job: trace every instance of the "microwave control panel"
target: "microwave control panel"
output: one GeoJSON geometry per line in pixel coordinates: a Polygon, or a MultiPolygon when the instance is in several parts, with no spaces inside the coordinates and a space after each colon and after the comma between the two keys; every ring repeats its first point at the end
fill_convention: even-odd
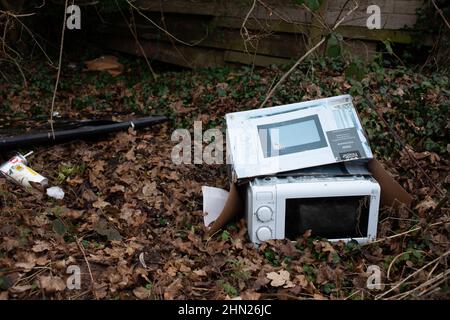
{"type": "Polygon", "coordinates": [[[259,186],[257,191],[253,192],[249,187],[247,190],[247,197],[251,197],[252,199],[247,198],[247,221],[249,225],[249,230],[254,230],[250,235],[252,241],[258,243],[275,238],[276,222],[275,216],[276,212],[276,187],[273,185],[266,185],[264,186],[259,186]]]}

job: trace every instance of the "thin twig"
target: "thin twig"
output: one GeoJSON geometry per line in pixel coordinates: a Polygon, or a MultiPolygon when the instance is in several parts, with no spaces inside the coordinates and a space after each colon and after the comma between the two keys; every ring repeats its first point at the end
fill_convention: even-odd
{"type": "MultiPolygon", "coordinates": [[[[8,58],[15,64],[21,74],[24,83],[24,87],[26,87],[28,86],[26,78],[24,73],[22,69],[16,59],[11,55],[7,52],[6,47],[10,48],[6,44],[6,32],[8,28],[9,16],[10,15],[7,15],[7,19],[5,23],[3,37],[2,39],[3,51],[8,58]]],[[[14,50],[11,51],[15,52],[14,50]]]]}
{"type": "Polygon", "coordinates": [[[75,237],[75,238],[77,245],[81,252],[87,265],[91,281],[91,289],[94,296],[97,301],[98,299],[98,297],[95,288],[95,283],[90,266],[89,262],[87,258],[84,250],[82,245],[79,240],[78,237],[75,237]]]}
{"type": "MultiPolygon", "coordinates": [[[[144,49],[140,43],[135,28],[134,30],[132,26],[130,21],[129,23],[125,16],[117,1],[118,0],[115,0],[116,5],[118,8],[126,24],[135,40],[135,41],[141,52],[154,79],[157,79],[157,76],[152,67],[147,57],[144,49]]],[[[131,13],[133,14],[132,12],[133,8],[130,8],[131,13]]]]}
{"type": "MultiPolygon", "coordinates": [[[[169,40],[173,47],[177,52],[186,64],[188,66],[191,68],[193,68],[192,62],[187,60],[185,56],[176,45],[174,40],[170,37],[168,37],[169,40]]],[[[168,30],[168,28],[165,22],[165,18],[162,6],[162,2],[161,0],[159,1],[160,9],[161,21],[164,28],[164,29],[168,30]]],[[[206,35],[200,40],[202,41],[208,37],[209,31],[207,26],[206,29],[206,35]]],[[[199,43],[198,41],[197,44],[199,43]]]]}
{"type": "MultiPolygon", "coordinates": [[[[396,260],[405,254],[410,253],[409,251],[404,251],[406,252],[403,252],[394,257],[394,258],[389,265],[386,276],[389,281],[390,278],[390,273],[391,269],[394,264],[396,260]]],[[[418,250],[419,252],[426,253],[425,251],[419,250],[418,250]]]]}
{"type": "Polygon", "coordinates": [[[435,216],[435,214],[448,202],[449,198],[450,200],[449,193],[447,193],[444,198],[442,198],[436,206],[432,213],[430,214],[431,216],[435,216]]]}
{"type": "Polygon", "coordinates": [[[334,23],[338,23],[337,22],[340,18],[342,14],[345,9],[345,8],[349,3],[352,0],[346,0],[346,2],[342,5],[344,6],[341,6],[340,12],[338,14],[334,23]]]}
{"type": "Polygon", "coordinates": [[[28,33],[37,45],[46,58],[50,63],[51,66],[54,67],[53,61],[51,59],[45,51],[41,45],[37,40],[32,31],[18,18],[20,16],[16,15],[10,15],[18,21],[21,25],[28,33]]]}
{"type": "MultiPolygon", "coordinates": [[[[450,277],[447,273],[447,276],[442,279],[438,280],[440,281],[435,282],[427,289],[419,293],[417,296],[420,297],[420,296],[428,294],[431,290],[435,289],[439,289],[438,286],[444,282],[448,281],[450,277]]],[[[448,273],[448,270],[447,271],[448,273]]]]}
{"type": "Polygon", "coordinates": [[[272,7],[268,5],[264,2],[260,0],[257,0],[258,3],[262,6],[271,14],[272,14],[277,17],[281,20],[288,23],[295,23],[288,17],[284,17],[283,18],[282,13],[280,13],[272,7]]]}
{"type": "MultiPolygon", "coordinates": [[[[179,39],[168,31],[160,26],[142,12],[139,8],[134,5],[128,0],[125,1],[133,8],[137,11],[137,13],[143,17],[152,24],[158,29],[163,32],[170,37],[179,42],[182,44],[189,46],[193,46],[197,45],[197,42],[193,43],[188,43],[184,41],[179,39]]],[[[203,41],[202,39],[200,42],[203,41]]]]}
{"type": "Polygon", "coordinates": [[[450,255],[450,250],[449,250],[432,261],[428,263],[401,281],[399,282],[394,286],[390,289],[383,293],[375,297],[376,301],[377,300],[383,297],[394,290],[399,287],[408,280],[416,275],[420,272],[427,268],[429,266],[440,260],[441,258],[446,257],[449,253],[450,255]]]}
{"type": "Polygon", "coordinates": [[[431,277],[434,271],[435,271],[439,264],[439,260],[430,271],[427,277],[427,279],[428,281],[431,277]]]}
{"type": "MultiPolygon", "coordinates": [[[[323,29],[329,31],[327,32],[331,32],[332,31],[328,25],[326,24],[325,20],[321,14],[319,13],[321,12],[315,12],[309,8],[306,4],[303,3],[302,5],[304,9],[308,11],[314,17],[315,17],[317,22],[321,25],[323,29]]],[[[318,27],[313,25],[312,25],[311,27],[318,27]]],[[[335,25],[338,20],[337,18],[335,23],[335,25]]],[[[340,17],[341,16],[337,17],[340,18],[340,17]]],[[[343,8],[342,9],[343,11],[343,8]]]]}
{"type": "Polygon", "coordinates": [[[344,298],[344,300],[348,300],[349,299],[358,293],[362,292],[361,291],[361,290],[362,289],[358,290],[352,293],[348,296],[344,298]]]}
{"type": "Polygon", "coordinates": [[[390,300],[399,299],[403,299],[415,292],[421,289],[425,288],[429,286],[435,287],[436,283],[438,285],[448,279],[450,274],[450,270],[447,270],[437,275],[433,278],[428,280],[423,283],[412,289],[394,296],[387,298],[390,300]]]}
{"type": "Polygon", "coordinates": [[[253,0],[253,3],[251,7],[247,13],[244,19],[240,29],[240,34],[242,38],[244,41],[244,47],[246,52],[248,52],[247,45],[247,41],[251,40],[250,39],[250,38],[248,30],[245,25],[246,25],[247,22],[256,5],[257,0],[253,0]]]}
{"type": "Polygon", "coordinates": [[[431,0],[435,8],[444,21],[447,27],[450,29],[450,24],[445,17],[442,10],[437,6],[434,0],[431,0]]]}
{"type": "Polygon", "coordinates": [[[37,13],[21,14],[15,14],[9,11],[0,10],[0,13],[8,15],[16,18],[23,17],[27,17],[35,15],[37,13]]]}
{"type": "MultiPolygon", "coordinates": [[[[278,87],[304,60],[307,57],[324,43],[328,36],[328,34],[324,36],[323,36],[321,40],[304,54],[280,79],[276,84],[269,92],[263,102],[261,103],[260,108],[264,107],[264,106],[274,93],[278,87]]],[[[355,5],[352,9],[348,11],[346,15],[341,19],[331,28],[331,32],[333,32],[339,25],[343,23],[348,16],[349,16],[359,7],[358,3],[355,3],[355,5]]]]}
{"type": "MultiPolygon", "coordinates": [[[[383,238],[379,239],[375,241],[369,242],[362,245],[363,246],[371,245],[377,243],[392,239],[411,233],[422,229],[421,225],[417,227],[413,228],[404,232],[383,238]]],[[[446,223],[450,222],[447,220],[443,221],[442,221],[431,224],[426,227],[430,227],[446,223]]]]}
{"type": "MultiPolygon", "coordinates": [[[[61,37],[61,42],[60,47],[59,58],[57,76],[54,89],[51,106],[49,123],[50,123],[53,139],[55,139],[54,127],[54,123],[53,118],[56,95],[58,88],[61,70],[61,66],[63,50],[66,21],[67,20],[63,19],[63,23],[61,37]]],[[[64,16],[65,18],[68,2],[68,0],[65,0],[64,12],[64,16]]]]}

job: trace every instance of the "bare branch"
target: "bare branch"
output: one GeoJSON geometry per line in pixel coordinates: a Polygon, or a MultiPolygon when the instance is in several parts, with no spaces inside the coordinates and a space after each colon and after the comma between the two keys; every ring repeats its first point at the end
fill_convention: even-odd
{"type": "Polygon", "coordinates": [[[323,44],[331,32],[333,31],[341,24],[345,21],[347,17],[351,15],[354,11],[358,9],[359,6],[357,2],[355,2],[355,6],[350,10],[348,11],[346,15],[337,22],[331,29],[330,33],[322,37],[320,41],[310,49],[300,58],[297,61],[280,79],[276,84],[269,92],[263,102],[261,103],[260,108],[264,107],[264,106],[274,93],[278,87],[296,68],[313,52],[323,44]]]}
{"type": "Polygon", "coordinates": [[[438,7],[434,0],[431,0],[435,8],[444,21],[447,27],[450,29],[450,24],[445,17],[442,10],[438,7]]]}
{"type": "MultiPolygon", "coordinates": [[[[66,21],[67,20],[63,19],[63,24],[62,28],[61,41],[60,47],[59,58],[57,76],[54,89],[51,106],[50,114],[50,118],[49,122],[51,127],[51,131],[53,136],[53,139],[55,139],[54,129],[53,122],[54,107],[56,98],[56,94],[58,89],[59,80],[61,71],[61,66],[63,50],[64,38],[65,33],[66,21]]],[[[68,0],[65,0],[64,12],[64,16],[65,18],[68,2],[68,0]]]]}
{"type": "MultiPolygon", "coordinates": [[[[157,79],[157,76],[152,67],[147,57],[144,49],[140,43],[137,34],[136,29],[132,27],[131,23],[127,20],[124,14],[117,1],[118,0],[115,0],[116,5],[118,8],[133,37],[134,37],[135,41],[141,52],[145,60],[154,79],[157,79]]],[[[132,9],[131,7],[131,11],[132,13],[132,9]]]]}
{"type": "Polygon", "coordinates": [[[387,295],[387,294],[391,292],[399,287],[408,280],[416,275],[420,272],[427,268],[429,266],[435,263],[440,260],[440,259],[445,257],[450,254],[450,251],[448,251],[446,252],[414,272],[391,288],[383,293],[375,297],[376,300],[380,299],[387,295]]]}
{"type": "Polygon", "coordinates": [[[203,39],[198,42],[192,43],[188,43],[184,41],[179,39],[168,31],[160,26],[142,12],[139,8],[134,5],[128,0],[126,0],[128,4],[138,12],[138,14],[142,16],[159,30],[161,31],[178,42],[187,46],[194,46],[203,41],[203,39]]]}

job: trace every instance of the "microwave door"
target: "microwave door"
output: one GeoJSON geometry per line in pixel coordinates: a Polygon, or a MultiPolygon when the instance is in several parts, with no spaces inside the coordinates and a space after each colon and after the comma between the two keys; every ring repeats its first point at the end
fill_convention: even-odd
{"type": "Polygon", "coordinates": [[[369,213],[369,201],[368,196],[354,196],[352,197],[329,197],[294,199],[286,199],[286,212],[285,237],[289,239],[294,240],[305,233],[307,230],[311,230],[313,236],[331,239],[367,238],[369,213]]]}
{"type": "MultiPolygon", "coordinates": [[[[306,231],[311,230],[313,236],[325,238],[332,240],[367,238],[369,232],[368,227],[369,223],[370,203],[370,196],[366,195],[342,195],[342,192],[330,192],[330,190],[325,195],[322,188],[322,192],[314,194],[313,190],[310,190],[309,194],[297,195],[292,194],[280,199],[280,206],[285,207],[279,212],[284,212],[285,216],[280,227],[277,231],[284,234],[284,237],[291,240],[295,240],[303,235],[306,231]]],[[[296,188],[309,189],[314,189],[314,184],[298,184],[296,188]]]]}

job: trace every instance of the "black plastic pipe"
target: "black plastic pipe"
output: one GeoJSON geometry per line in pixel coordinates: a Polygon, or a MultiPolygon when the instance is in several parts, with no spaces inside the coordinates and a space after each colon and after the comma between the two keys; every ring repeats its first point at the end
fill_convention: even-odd
{"type": "Polygon", "coordinates": [[[48,132],[34,133],[24,135],[8,137],[4,138],[0,137],[0,150],[5,150],[27,146],[33,146],[43,144],[54,144],[74,140],[97,137],[101,135],[124,130],[133,127],[137,129],[147,127],[165,122],[169,119],[164,116],[152,116],[154,117],[141,118],[129,121],[119,122],[110,124],[81,126],[75,129],[61,130],[56,130],[53,135],[51,131],[48,132]]]}

